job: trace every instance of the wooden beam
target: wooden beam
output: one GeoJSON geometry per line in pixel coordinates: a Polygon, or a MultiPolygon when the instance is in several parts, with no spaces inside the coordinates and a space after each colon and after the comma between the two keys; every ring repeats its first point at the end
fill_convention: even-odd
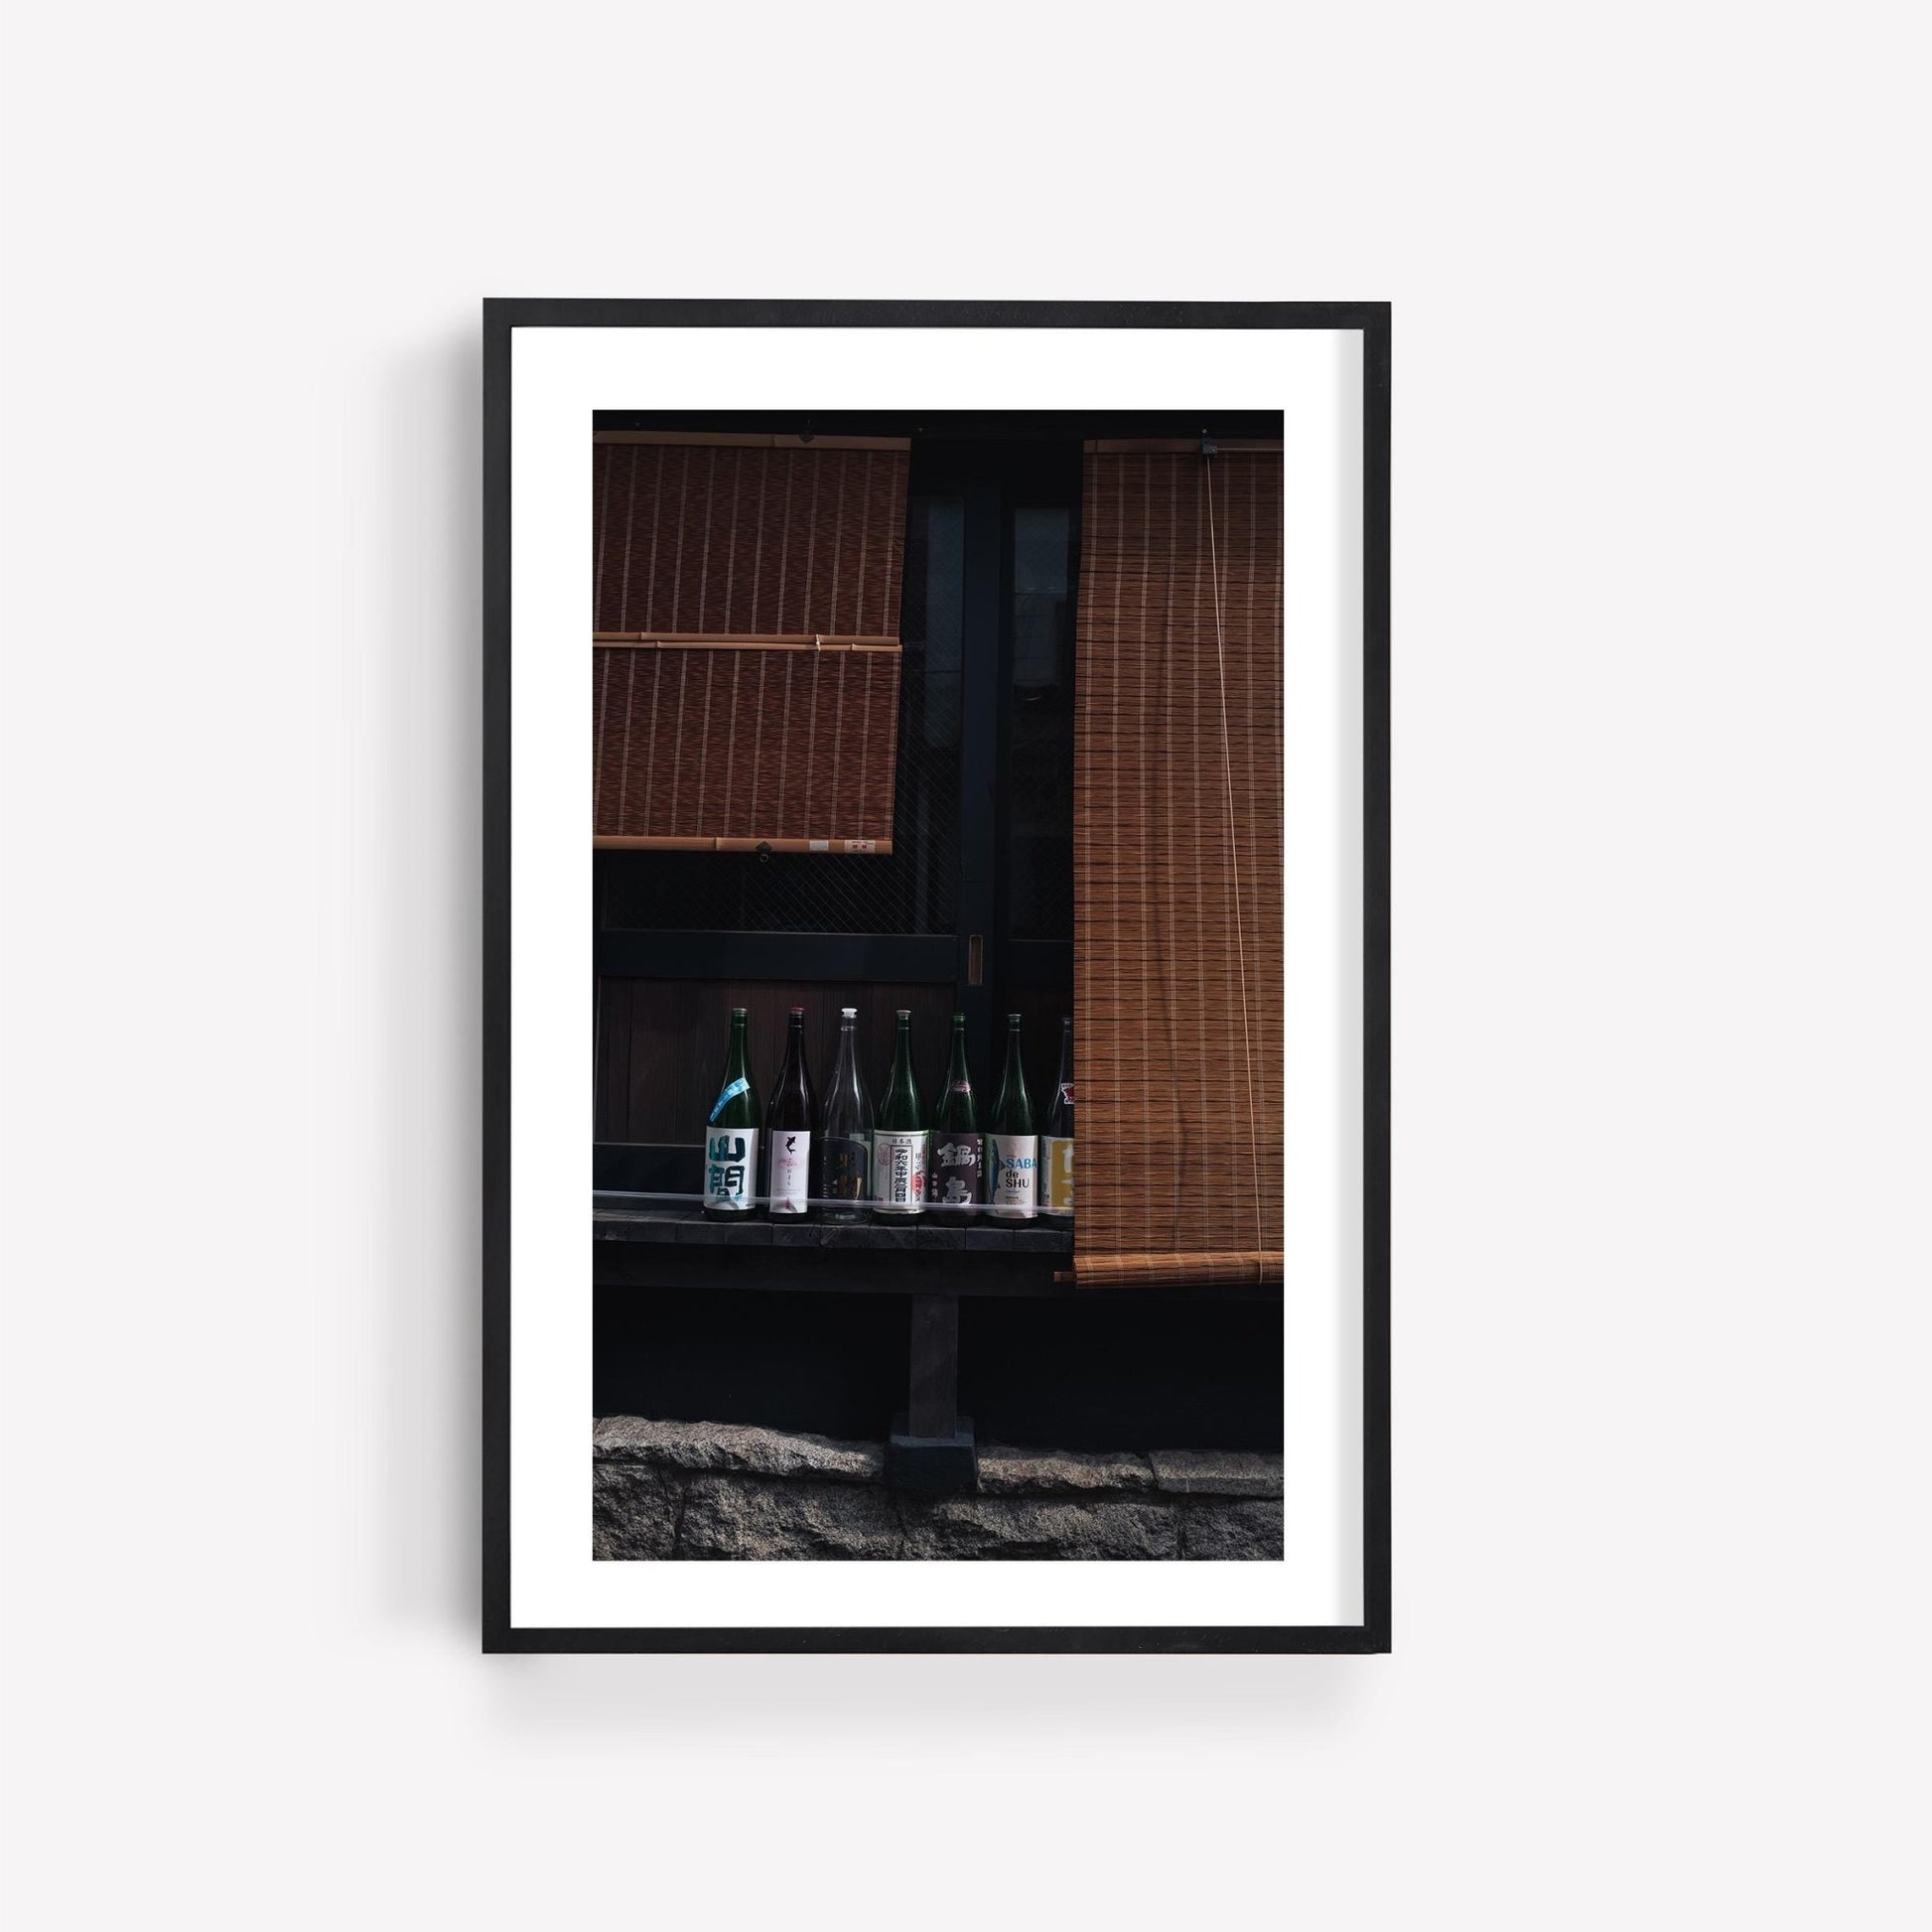
{"type": "Polygon", "coordinates": [[[910,449],[910,437],[843,435],[813,435],[809,440],[797,435],[755,433],[662,431],[655,430],[621,431],[594,431],[595,443],[663,446],[877,451],[903,452],[910,449]]]}
{"type": "Polygon", "coordinates": [[[814,854],[892,856],[892,839],[716,837],[596,834],[593,840],[594,850],[638,851],[698,851],[720,853],[756,853],[763,849],[775,854],[814,854]]]}
{"type": "Polygon", "coordinates": [[[841,635],[802,633],[744,634],[700,633],[615,632],[593,632],[593,648],[749,649],[898,652],[901,648],[900,639],[887,635],[841,635]]]}
{"type": "Polygon", "coordinates": [[[955,1296],[923,1295],[913,1298],[910,1311],[910,1384],[906,1434],[918,1439],[945,1439],[957,1435],[958,1304],[955,1296]]]}
{"type": "MultiPolygon", "coordinates": [[[[1089,439],[1084,446],[1088,454],[1113,455],[1142,454],[1200,454],[1202,437],[1186,438],[1089,439]]],[[[1281,454],[1285,445],[1279,440],[1220,438],[1209,435],[1204,439],[1212,444],[1218,454],[1281,454]]]]}

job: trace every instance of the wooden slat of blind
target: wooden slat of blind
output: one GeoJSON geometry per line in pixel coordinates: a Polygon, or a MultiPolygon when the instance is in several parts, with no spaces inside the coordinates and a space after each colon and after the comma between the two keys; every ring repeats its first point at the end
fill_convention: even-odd
{"type": "Polygon", "coordinates": [[[1073,1272],[1080,1283],[1281,1281],[1283,1061],[1282,461],[1278,453],[1090,453],[1085,458],[1078,617],[1075,798],[1075,1011],[1080,1049],[1079,1191],[1073,1272]]]}
{"type": "Polygon", "coordinates": [[[908,457],[903,449],[787,448],[597,441],[593,446],[594,630],[655,634],[898,636],[908,457]]]}
{"type": "Polygon", "coordinates": [[[594,833],[600,845],[750,851],[762,841],[779,850],[891,853],[900,662],[898,647],[836,650],[696,641],[649,647],[599,644],[593,648],[594,833]]]}

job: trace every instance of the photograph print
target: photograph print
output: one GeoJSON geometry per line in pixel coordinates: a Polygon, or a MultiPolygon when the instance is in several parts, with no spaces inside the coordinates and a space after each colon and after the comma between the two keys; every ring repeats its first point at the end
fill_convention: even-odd
{"type": "Polygon", "coordinates": [[[605,1561],[1273,1560],[1282,1556],[1282,423],[1279,411],[598,416],[590,434],[590,741],[596,986],[594,1548],[605,1561]]]}

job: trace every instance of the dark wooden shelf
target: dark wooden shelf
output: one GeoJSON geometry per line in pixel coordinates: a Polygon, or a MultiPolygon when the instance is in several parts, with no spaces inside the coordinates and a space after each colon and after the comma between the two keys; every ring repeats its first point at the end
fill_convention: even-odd
{"type": "Polygon", "coordinates": [[[757,1215],[734,1221],[710,1220],[700,1210],[661,1206],[626,1206],[617,1196],[594,1196],[594,1234],[597,1239],[652,1244],[827,1249],[850,1253],[926,1251],[1072,1256],[1072,1228],[1051,1222],[952,1224],[921,1215],[898,1223],[872,1220],[841,1222],[775,1220],[757,1215]]]}
{"type": "Polygon", "coordinates": [[[1054,1272],[1069,1268],[1073,1243],[1069,1227],[1034,1224],[964,1227],[917,1219],[900,1225],[879,1222],[711,1221],[694,1209],[617,1205],[608,1197],[596,1197],[593,1213],[597,1281],[608,1284],[928,1295],[1043,1295],[1073,1293],[1071,1283],[1054,1282],[1054,1272]]]}
{"type": "Polygon", "coordinates": [[[695,1209],[619,1203],[621,1197],[597,1194],[593,1206],[594,1278],[598,1285],[957,1297],[1089,1295],[1209,1301],[1279,1299],[1277,1286],[1145,1284],[1084,1291],[1054,1275],[1070,1271],[1074,1235],[1066,1225],[1040,1222],[951,1226],[923,1216],[903,1224],[748,1221],[712,1222],[695,1209]]]}

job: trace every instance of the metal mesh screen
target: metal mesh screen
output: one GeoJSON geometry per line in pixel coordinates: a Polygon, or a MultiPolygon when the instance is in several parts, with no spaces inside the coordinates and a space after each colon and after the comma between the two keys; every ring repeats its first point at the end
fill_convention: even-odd
{"type": "Polygon", "coordinates": [[[948,933],[956,929],[960,847],[960,763],[964,503],[958,494],[922,493],[909,499],[899,630],[902,641],[893,842],[891,856],[773,855],[605,851],[595,854],[598,925],[603,929],[948,933]]]}

